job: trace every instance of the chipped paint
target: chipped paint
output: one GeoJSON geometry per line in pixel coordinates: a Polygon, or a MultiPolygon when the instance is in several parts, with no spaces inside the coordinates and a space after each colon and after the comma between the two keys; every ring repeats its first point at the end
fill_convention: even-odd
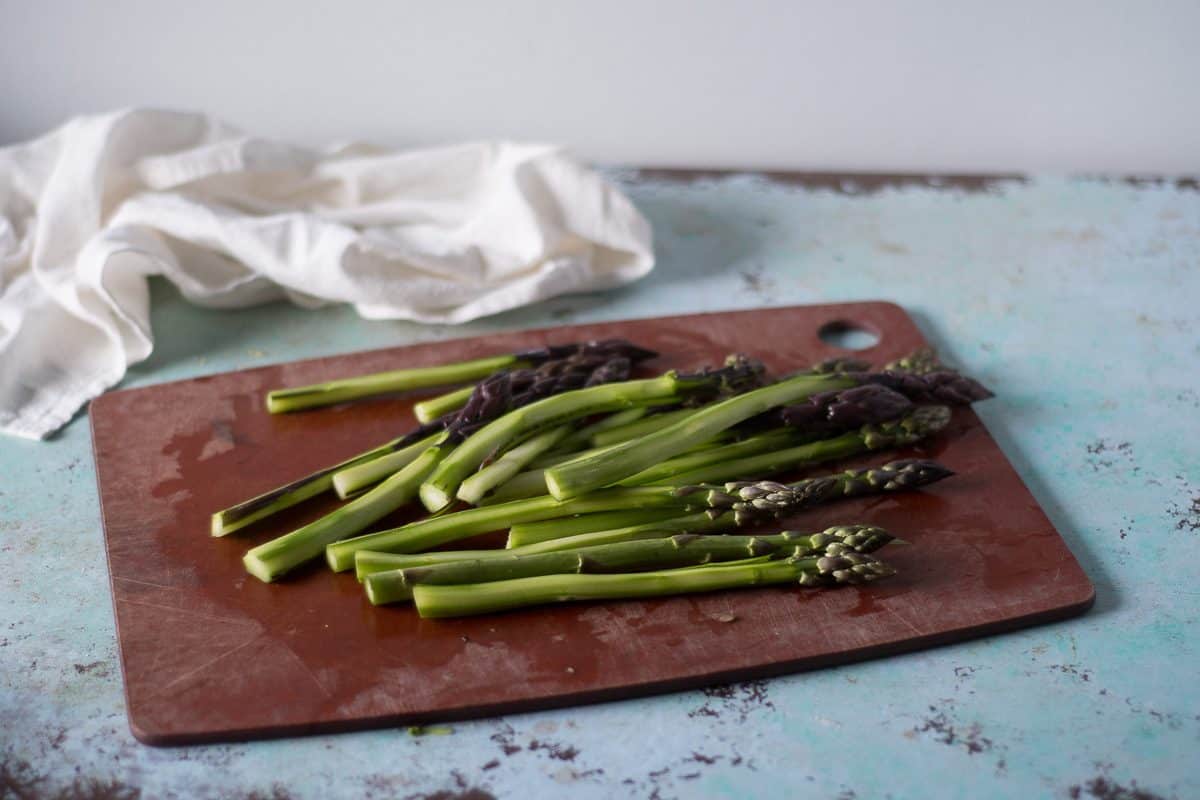
{"type": "MultiPolygon", "coordinates": [[[[1096,610],[1069,622],[837,669],[558,711],[454,723],[452,736],[410,736],[405,729],[165,750],[139,746],[127,731],[86,426],[78,420],[49,442],[0,441],[0,797],[233,798],[485,800],[494,797],[821,797],[1055,797],[1079,800],[1180,800],[1200,796],[1200,693],[1194,679],[1200,656],[1200,600],[1194,566],[1200,553],[1200,387],[1195,376],[1200,359],[1200,193],[1196,181],[996,178],[698,176],[612,171],[654,223],[660,266],[636,287],[564,298],[456,328],[361,320],[345,307],[308,312],[277,303],[248,313],[193,309],[158,282],[152,291],[159,350],[129,373],[129,386],[324,354],[552,324],[771,305],[883,298],[903,304],[948,356],[1002,391],[978,411],[1097,585],[1096,610]]],[[[600,614],[596,635],[628,635],[628,626],[600,614]]],[[[187,491],[175,475],[164,474],[162,492],[187,491]]]]}

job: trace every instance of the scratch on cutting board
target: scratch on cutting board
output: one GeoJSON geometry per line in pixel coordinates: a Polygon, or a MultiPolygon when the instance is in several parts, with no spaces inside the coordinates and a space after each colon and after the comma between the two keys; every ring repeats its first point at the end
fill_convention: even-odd
{"type": "Polygon", "coordinates": [[[910,621],[898,613],[896,610],[883,603],[880,607],[894,618],[902,623],[910,631],[917,636],[923,636],[925,632],[917,627],[910,621]]]}
{"type": "Polygon", "coordinates": [[[125,598],[117,598],[118,602],[125,604],[147,607],[173,612],[201,619],[205,619],[247,627],[259,627],[258,623],[251,620],[217,616],[203,613],[184,608],[163,604],[125,598]]]}
{"type": "Polygon", "coordinates": [[[258,641],[261,637],[255,637],[232,648],[190,670],[180,675],[161,687],[160,692],[164,692],[189,677],[207,668],[213,664],[242,649],[258,641]]]}
{"type": "MultiPolygon", "coordinates": [[[[113,580],[125,582],[174,591],[178,588],[169,585],[114,575],[113,580]]],[[[146,603],[140,603],[137,601],[122,600],[125,602],[129,602],[137,604],[146,605],[146,603]]]]}
{"type": "Polygon", "coordinates": [[[304,661],[291,647],[284,645],[285,650],[293,657],[303,670],[312,680],[326,697],[331,697],[332,693],[324,686],[304,661]]]}

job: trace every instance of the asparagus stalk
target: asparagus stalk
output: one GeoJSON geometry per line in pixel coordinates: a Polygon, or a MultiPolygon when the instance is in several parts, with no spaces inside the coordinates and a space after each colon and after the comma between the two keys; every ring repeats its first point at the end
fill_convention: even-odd
{"type": "Polygon", "coordinates": [[[330,490],[334,485],[334,478],[338,472],[370,461],[393,452],[399,445],[402,439],[395,439],[330,467],[324,468],[304,477],[213,514],[211,522],[211,535],[215,537],[225,536],[278,512],[330,490]]]}
{"type": "MultiPolygon", "coordinates": [[[[646,486],[623,488],[612,488],[564,501],[545,496],[481,507],[419,521],[401,527],[333,543],[326,548],[326,556],[331,568],[340,572],[352,567],[355,550],[372,550],[388,552],[418,552],[482,533],[521,523],[587,513],[633,508],[699,507],[712,509],[709,494],[690,492],[681,495],[676,487],[646,486]]],[[[680,483],[694,484],[761,473],[742,471],[746,463],[757,469],[778,471],[802,464],[843,457],[868,450],[910,444],[944,426],[949,420],[949,410],[943,407],[927,407],[918,409],[903,420],[879,426],[866,426],[861,430],[832,439],[782,451],[778,454],[755,456],[702,468],[677,477],[680,483]]],[[[800,482],[792,486],[805,486],[805,492],[816,496],[818,480],[832,480],[827,478],[800,482]]],[[[893,488],[910,488],[917,484],[910,482],[906,484],[896,483],[893,488]]]]}
{"type": "Polygon", "coordinates": [[[698,534],[715,533],[732,530],[737,527],[736,516],[721,511],[705,510],[697,511],[693,508],[676,508],[676,516],[611,529],[544,539],[538,542],[528,542],[504,551],[510,554],[528,555],[562,551],[597,545],[613,544],[646,539],[658,539],[681,533],[698,534]]]}
{"type": "Polygon", "coordinates": [[[540,496],[547,494],[544,478],[544,469],[532,469],[518,474],[499,487],[491,494],[481,499],[478,506],[487,506],[540,496]]]}
{"type": "Polygon", "coordinates": [[[777,451],[785,446],[795,446],[866,425],[888,422],[912,410],[912,403],[903,395],[881,386],[867,385],[836,392],[824,392],[810,398],[803,404],[784,406],[750,421],[762,420],[764,416],[787,427],[767,431],[726,446],[672,458],[622,480],[617,484],[629,486],[673,482],[676,475],[709,465],[767,452],[777,451]]]}
{"type": "Polygon", "coordinates": [[[662,462],[622,480],[617,485],[629,486],[674,483],[674,476],[697,468],[738,458],[777,450],[787,445],[798,443],[799,435],[791,429],[782,429],[768,432],[729,444],[680,455],[662,462]]]}
{"type": "Polygon", "coordinates": [[[560,518],[515,524],[510,527],[506,547],[510,549],[553,539],[663,521],[679,516],[679,507],[661,509],[621,510],[588,514],[567,518],[560,518]]]}
{"type": "Polygon", "coordinates": [[[634,508],[679,507],[690,500],[677,497],[674,487],[654,487],[614,488],[566,501],[560,501],[550,496],[545,496],[474,508],[416,521],[400,527],[331,543],[326,549],[327,562],[334,571],[343,571],[353,567],[354,553],[359,550],[405,553],[418,552],[483,533],[504,528],[516,523],[595,512],[634,508]]]}
{"type": "Polygon", "coordinates": [[[430,511],[438,511],[449,505],[462,481],[474,471],[487,457],[532,430],[595,414],[660,403],[688,395],[720,391],[726,387],[756,383],[761,380],[762,365],[739,358],[731,358],[723,369],[691,374],[669,372],[657,378],[593,386],[552,396],[524,406],[488,424],[464,440],[454,453],[444,460],[420,489],[421,500],[430,511]]]}
{"type": "Polygon", "coordinates": [[[846,433],[839,436],[773,452],[712,464],[674,475],[671,481],[682,484],[708,483],[740,479],[750,476],[767,476],[795,468],[843,458],[869,451],[903,447],[913,444],[943,429],[950,421],[950,410],[943,406],[927,406],[918,408],[900,420],[879,425],[867,425],[859,430],[846,433]]]}
{"type": "Polygon", "coordinates": [[[524,434],[539,427],[559,423],[590,414],[644,404],[675,395],[679,390],[675,376],[670,373],[658,378],[605,385],[572,391],[541,400],[505,415],[466,439],[453,456],[445,460],[420,490],[420,499],[430,511],[438,511],[450,504],[461,482],[477,468],[488,455],[524,434]]]}
{"type": "Polygon", "coordinates": [[[536,367],[551,361],[566,359],[576,355],[601,355],[605,358],[624,357],[634,362],[655,356],[653,351],[646,350],[623,340],[607,340],[599,342],[573,343],[431,367],[395,370],[331,381],[313,385],[275,390],[268,393],[267,406],[270,413],[280,413],[318,407],[390,393],[480,380],[498,370],[536,367]]]}
{"type": "MultiPolygon", "coordinates": [[[[600,432],[592,436],[591,443],[594,447],[603,447],[635,439],[659,430],[694,414],[698,409],[693,406],[666,411],[651,416],[641,421],[600,432]]],[[[816,375],[866,371],[870,367],[867,363],[857,359],[836,357],[817,363],[807,370],[788,377],[797,377],[804,374],[816,375]]]]}
{"type": "Polygon", "coordinates": [[[716,403],[642,438],[624,443],[607,452],[591,458],[570,462],[546,469],[545,476],[547,487],[552,495],[561,499],[572,497],[615,483],[685,451],[692,442],[709,439],[743,421],[781,405],[798,401],[825,390],[850,388],[856,384],[851,379],[833,375],[826,376],[802,375],[716,403]]]}
{"type": "Polygon", "coordinates": [[[608,573],[668,569],[740,560],[762,556],[781,557],[804,555],[840,556],[848,552],[871,552],[885,545],[893,537],[881,529],[868,526],[839,526],[813,535],[788,530],[776,535],[752,536],[702,536],[683,534],[663,539],[643,540],[534,555],[518,555],[482,560],[465,560],[377,572],[366,575],[363,582],[368,598],[375,605],[410,600],[413,587],[419,584],[431,585],[475,584],[555,574],[608,573]]]}
{"type": "Polygon", "coordinates": [[[899,460],[878,467],[855,469],[785,485],[769,481],[728,483],[723,486],[684,486],[671,489],[675,496],[692,505],[633,511],[598,512],[571,519],[552,519],[525,525],[515,524],[510,531],[510,550],[445,551],[419,554],[398,554],[358,550],[353,561],[360,580],[371,572],[456,561],[495,558],[569,550],[596,545],[667,537],[675,533],[715,532],[783,517],[818,503],[831,501],[838,498],[916,489],[954,474],[934,460],[899,460]],[[582,531],[568,529],[577,520],[608,519],[611,529],[582,531]],[[539,533],[514,546],[513,536],[523,528],[539,533]],[[686,508],[703,508],[707,511],[688,513],[686,508]],[[639,514],[656,515],[656,519],[640,519],[639,514]],[[566,529],[553,536],[556,524],[566,529]]]}
{"type": "Polygon", "coordinates": [[[558,574],[474,584],[448,585],[417,584],[413,589],[413,600],[422,618],[440,618],[490,613],[534,605],[582,600],[631,599],[795,582],[807,587],[826,586],[866,582],[894,574],[894,570],[869,555],[850,552],[839,556],[795,557],[777,561],[732,564],[628,574],[558,574]]]}
{"type": "Polygon", "coordinates": [[[630,424],[645,417],[651,410],[651,406],[641,406],[610,414],[592,423],[577,429],[561,441],[550,453],[557,454],[573,452],[590,445],[591,437],[602,432],[630,424]]]}
{"type": "Polygon", "coordinates": [[[693,440],[710,436],[777,407],[809,401],[791,411],[802,415],[807,428],[819,420],[827,426],[826,431],[842,429],[847,425],[878,420],[880,408],[893,407],[882,416],[901,410],[905,401],[893,392],[915,402],[938,402],[963,405],[992,396],[991,392],[974,380],[955,372],[939,371],[919,375],[908,372],[805,374],[705,407],[667,427],[597,455],[548,468],[545,473],[547,487],[552,495],[563,499],[616,483],[679,453],[693,440]]]}
{"type": "Polygon", "coordinates": [[[692,511],[679,516],[602,531],[552,537],[543,531],[541,541],[521,543],[510,551],[525,554],[568,550],[586,546],[662,537],[676,532],[709,533],[762,523],[796,513],[812,506],[841,498],[915,489],[931,484],[954,473],[933,460],[897,460],[876,468],[852,469],[831,475],[807,479],[790,484],[780,484],[772,481],[736,482],[720,486],[702,485],[677,487],[674,492],[680,497],[691,502],[692,511]],[[696,507],[708,510],[695,512],[696,507]]]}
{"type": "MultiPolygon", "coordinates": [[[[223,535],[325,491],[334,486],[332,474],[408,447],[446,429],[456,442],[511,409],[555,393],[594,383],[625,379],[634,360],[646,357],[652,353],[619,340],[587,343],[567,357],[546,359],[535,369],[524,369],[498,373],[476,386],[462,409],[447,414],[379,447],[214,515],[212,525],[213,535],[223,535]]],[[[398,459],[393,459],[344,481],[358,484],[358,488],[342,492],[343,500],[371,483],[358,483],[367,478],[382,479],[398,459]]],[[[528,361],[558,355],[576,346],[538,350],[528,361]]]]}
{"type": "Polygon", "coordinates": [[[414,404],[413,411],[418,421],[423,424],[433,423],[441,417],[459,410],[463,407],[475,389],[475,385],[469,385],[414,404]]]}
{"type": "Polygon", "coordinates": [[[332,485],[340,499],[344,500],[364,489],[385,479],[416,459],[430,447],[443,441],[446,437],[445,432],[421,439],[397,451],[381,455],[373,459],[353,464],[334,473],[332,477],[332,485]]]}
{"type": "Polygon", "coordinates": [[[431,447],[406,466],[370,491],[333,512],[303,527],[253,548],[246,553],[242,561],[247,571],[264,582],[271,582],[287,572],[320,555],[330,543],[358,533],[401,506],[413,499],[420,483],[433,468],[442,456],[441,447],[431,447]]]}
{"type": "MultiPolygon", "coordinates": [[[[516,475],[490,495],[482,499],[479,504],[484,505],[533,497],[548,494],[543,472],[550,466],[588,457],[619,445],[615,444],[572,454],[555,454],[554,456],[537,459],[530,464],[531,469],[516,475]]],[[[709,441],[700,443],[690,448],[685,454],[698,453],[722,447],[730,435],[727,431],[709,441]]]]}
{"type": "Polygon", "coordinates": [[[639,421],[593,434],[590,439],[590,444],[594,447],[605,447],[634,439],[661,429],[695,413],[697,409],[693,408],[680,408],[651,415],[639,421]]]}
{"type": "Polygon", "coordinates": [[[695,492],[708,492],[704,503],[712,509],[726,509],[733,512],[738,525],[759,523],[768,518],[785,516],[807,507],[836,499],[912,490],[926,486],[952,476],[954,472],[936,461],[924,459],[905,459],[890,462],[878,467],[850,469],[824,477],[806,479],[790,484],[782,484],[767,480],[730,482],[716,488],[707,486],[683,486],[676,490],[679,495],[686,496],[695,492]]]}
{"type": "Polygon", "coordinates": [[[488,549],[484,550],[453,550],[411,554],[388,553],[365,550],[360,550],[355,553],[354,564],[357,579],[361,584],[367,575],[377,572],[469,560],[497,557],[508,552],[504,550],[488,549]]]}
{"type": "Polygon", "coordinates": [[[462,482],[457,491],[457,497],[464,502],[474,505],[495,488],[517,474],[533,459],[551,449],[570,432],[570,426],[563,425],[546,431],[531,438],[507,451],[499,458],[462,482]]]}
{"type": "Polygon", "coordinates": [[[270,413],[283,413],[319,407],[391,393],[472,381],[483,378],[500,369],[516,366],[529,366],[527,362],[512,354],[508,354],[437,366],[395,370],[329,381],[312,385],[272,390],[267,395],[267,408],[270,413]]]}

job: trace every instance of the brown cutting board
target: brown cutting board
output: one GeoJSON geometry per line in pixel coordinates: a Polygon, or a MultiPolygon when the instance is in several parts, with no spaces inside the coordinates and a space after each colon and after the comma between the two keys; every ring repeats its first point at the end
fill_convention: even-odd
{"type": "MultiPolygon", "coordinates": [[[[770,588],[645,601],[577,604],[450,621],[422,621],[410,607],[373,608],[353,577],[317,566],[270,586],[244,574],[239,560],[248,547],[305,523],[331,506],[320,499],[223,539],[209,537],[210,513],[390,439],[413,425],[410,396],[284,416],[266,414],[262,397],[268,389],[393,368],[429,365],[557,342],[621,336],[662,351],[654,370],[715,364],[733,350],[759,357],[778,374],[839,353],[817,335],[830,322],[850,321],[882,337],[863,357],[880,364],[925,343],[905,311],[889,303],[858,303],[672,317],[509,333],[298,362],[106,394],[91,404],[91,418],[111,582],[131,729],[150,745],[232,740],[474,717],[641,695],[849,662],[1062,618],[1088,609],[1095,592],[1073,556],[972,410],[958,409],[949,431],[924,446],[894,457],[935,456],[959,473],[924,492],[863,499],[824,507],[786,524],[808,531],[843,522],[878,523],[913,543],[885,553],[900,575],[869,587],[822,591],[770,588]]],[[[876,455],[840,465],[877,463],[894,455],[876,455]]],[[[407,518],[401,512],[377,526],[390,527],[407,518]]]]}

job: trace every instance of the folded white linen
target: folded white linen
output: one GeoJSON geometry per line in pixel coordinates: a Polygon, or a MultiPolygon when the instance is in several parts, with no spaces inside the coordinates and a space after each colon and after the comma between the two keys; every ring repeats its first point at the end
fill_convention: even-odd
{"type": "Polygon", "coordinates": [[[146,358],[152,350],[147,277],[162,274],[192,302],[211,307],[240,307],[285,297],[304,307],[346,301],[366,318],[459,323],[565,293],[611,288],[644,276],[654,266],[650,226],[628,199],[599,175],[552,146],[486,142],[411,151],[390,151],[359,144],[315,150],[251,136],[203,114],[137,109],[77,118],[33,141],[0,149],[0,432],[41,439],[67,422],[86,401],[121,381],[128,366],[146,358]]]}

